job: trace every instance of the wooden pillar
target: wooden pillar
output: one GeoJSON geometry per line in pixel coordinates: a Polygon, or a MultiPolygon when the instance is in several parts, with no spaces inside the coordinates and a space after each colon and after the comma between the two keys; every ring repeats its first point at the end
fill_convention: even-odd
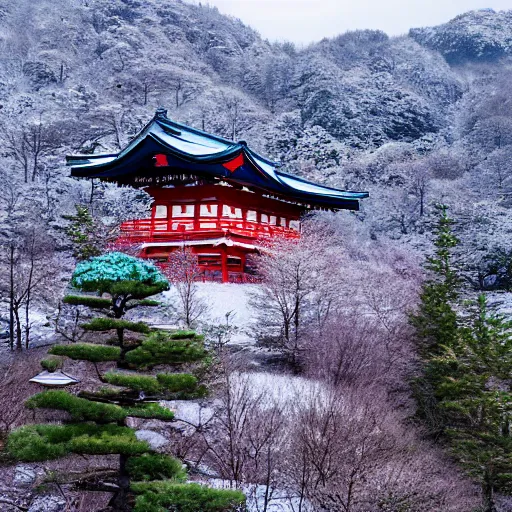
{"type": "Polygon", "coordinates": [[[227,261],[227,249],[223,247],[221,254],[222,277],[222,282],[225,283],[229,282],[229,277],[227,261]]]}

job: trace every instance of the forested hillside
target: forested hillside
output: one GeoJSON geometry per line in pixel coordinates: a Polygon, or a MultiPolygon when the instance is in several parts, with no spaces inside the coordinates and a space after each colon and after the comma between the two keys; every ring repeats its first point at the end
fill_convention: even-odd
{"type": "MultiPolygon", "coordinates": [[[[179,460],[185,460],[196,480],[230,482],[260,504],[250,510],[269,510],[273,498],[291,502],[289,510],[452,512],[507,512],[510,501],[506,484],[486,481],[487,476],[464,460],[457,471],[446,431],[463,423],[462,416],[483,418],[459,391],[466,385],[476,388],[484,404],[490,388],[507,403],[489,421],[500,428],[499,444],[510,430],[509,371],[478,346],[478,313],[465,309],[464,300],[488,291],[490,306],[508,300],[512,282],[512,12],[474,11],[462,14],[440,26],[411,28],[409,34],[395,38],[374,30],[353,31],[300,48],[289,42],[266,42],[256,31],[210,6],[175,0],[22,0],[0,4],[0,333],[5,339],[0,364],[7,364],[0,400],[13,405],[0,415],[0,441],[13,427],[36,421],[21,406],[31,393],[27,381],[36,371],[37,344],[98,340],[79,326],[91,319],[78,302],[63,327],[66,306],[62,302],[77,260],[101,254],[123,220],[146,216],[150,199],[144,191],[70,178],[65,155],[119,152],[163,105],[172,119],[237,141],[245,140],[263,155],[282,163],[285,171],[338,188],[370,191],[359,212],[321,212],[305,223],[304,239],[298,246],[278,248],[284,268],[296,277],[284,282],[271,257],[260,262],[265,284],[250,293],[256,324],[240,327],[257,345],[264,366],[275,355],[285,376],[299,387],[269,405],[265,384],[254,397],[251,373],[261,362],[231,360],[225,347],[235,331],[228,315],[213,327],[186,321],[186,327],[202,328],[213,354],[194,375],[221,390],[207,407],[216,421],[200,423],[192,436],[185,421],[178,429],[187,441],[163,431],[179,460]],[[422,289],[421,260],[435,250],[433,233],[444,221],[453,243],[448,245],[422,289]],[[437,306],[448,316],[458,341],[447,347],[428,330],[443,324],[437,306]],[[442,421],[417,397],[424,396],[449,404],[442,421]],[[477,374],[484,367],[487,381],[464,382],[463,374],[477,374]],[[45,323],[57,332],[44,339],[40,332],[45,323]],[[439,270],[451,257],[458,276],[451,281],[452,266],[439,270]],[[240,414],[244,428],[229,423],[232,414],[240,414]],[[296,311],[284,319],[286,336],[279,315],[288,310],[296,311]],[[318,442],[319,431],[328,432],[326,444],[318,442]],[[261,441],[257,455],[245,448],[261,441]],[[237,438],[228,448],[218,439],[237,438]],[[448,205],[440,218],[438,203],[448,205]],[[497,495],[483,505],[482,496],[497,495]],[[6,333],[7,323],[17,327],[6,333]]],[[[70,368],[84,379],[83,388],[88,394],[91,374],[102,383],[116,358],[95,360],[87,346],[70,368]]],[[[46,500],[39,509],[21,500],[16,486],[0,481],[0,510],[4,499],[15,510],[51,510],[46,500]]],[[[36,467],[32,483],[69,485],[51,476],[67,467],[36,467]]],[[[152,321],[167,325],[180,302],[168,296],[152,321]]],[[[511,326],[501,322],[489,336],[494,340],[508,336],[511,326]]],[[[506,479],[511,457],[505,448],[497,454],[506,479]]],[[[78,474],[90,461],[77,456],[68,463],[78,474]]],[[[480,302],[480,319],[488,328],[487,303],[480,302]]],[[[132,342],[156,346],[158,336],[132,342]]],[[[95,510],[92,501],[73,508],[68,510],[95,510]]],[[[1,454],[0,461],[13,471],[15,462],[1,454]]],[[[128,427],[146,431],[146,424],[127,421],[128,427]]],[[[113,468],[107,458],[96,469],[113,468]]],[[[132,388],[145,391],[141,383],[133,381],[132,388]]]]}
{"type": "Polygon", "coordinates": [[[177,2],[78,1],[42,2],[16,2],[2,8],[1,26],[0,113],[3,129],[3,170],[8,178],[46,189],[46,209],[62,209],[77,185],[67,182],[63,156],[67,153],[108,151],[122,147],[151,116],[158,105],[165,105],[174,119],[238,140],[246,139],[263,153],[282,162],[288,171],[335,185],[370,190],[373,198],[363,204],[366,227],[373,234],[409,239],[422,232],[431,201],[447,201],[467,223],[467,240],[475,249],[499,243],[509,227],[503,220],[507,212],[510,174],[511,124],[509,55],[512,27],[509,13],[470,12],[434,29],[411,29],[410,36],[391,38],[379,31],[353,31],[299,50],[290,43],[269,43],[239,21],[223,16],[214,8],[177,2]],[[493,238],[480,241],[471,228],[478,222],[487,222],[493,238]],[[23,135],[30,140],[21,148],[23,135]]]}

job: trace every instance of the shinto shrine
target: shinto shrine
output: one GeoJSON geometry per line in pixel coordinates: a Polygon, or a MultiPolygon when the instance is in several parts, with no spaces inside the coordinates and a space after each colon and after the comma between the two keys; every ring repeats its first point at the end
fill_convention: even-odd
{"type": "Polygon", "coordinates": [[[158,109],[154,117],[123,150],[116,154],[76,155],[66,157],[73,177],[96,179],[145,189],[154,199],[150,217],[123,222],[117,246],[120,250],[129,246],[138,248],[141,257],[153,259],[164,266],[171,251],[184,246],[190,247],[197,257],[205,278],[211,280],[243,282],[250,279],[247,255],[256,252],[274,237],[298,238],[300,231],[300,218],[311,209],[359,210],[359,199],[368,197],[368,193],[344,191],[315,184],[280,171],[279,165],[262,157],[250,149],[244,141],[234,142],[175,122],[167,118],[165,109],[158,109]]]}

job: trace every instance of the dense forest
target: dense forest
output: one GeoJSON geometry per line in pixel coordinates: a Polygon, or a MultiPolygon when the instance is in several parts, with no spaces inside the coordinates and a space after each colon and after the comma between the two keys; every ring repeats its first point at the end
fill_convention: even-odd
{"type": "Polygon", "coordinates": [[[505,512],[512,509],[511,391],[512,181],[512,11],[473,10],[436,27],[413,28],[398,38],[373,30],[353,31],[300,48],[290,42],[266,42],[252,28],[206,4],[194,5],[177,0],[19,0],[0,7],[0,349],[1,511],[65,511],[268,511],[505,512]],[[246,139],[259,153],[282,163],[286,171],[336,188],[370,191],[359,212],[321,212],[304,219],[301,241],[275,245],[273,255],[257,258],[261,285],[223,285],[241,301],[239,310],[219,309],[221,286],[198,285],[189,253],[175,261],[178,272],[168,276],[128,255],[105,255],[123,220],[147,216],[150,198],[143,190],[69,178],[65,155],[117,152],[150,120],[159,105],[175,120],[237,141],[246,139]],[[63,369],[81,381],[69,391],[39,392],[30,380],[41,370],[63,369]],[[81,281],[81,272],[102,267],[124,284],[120,286],[96,278],[81,281]],[[122,275],[126,264],[136,267],[137,280],[122,275]],[[181,327],[177,332],[155,328],[161,325],[181,327]]]}

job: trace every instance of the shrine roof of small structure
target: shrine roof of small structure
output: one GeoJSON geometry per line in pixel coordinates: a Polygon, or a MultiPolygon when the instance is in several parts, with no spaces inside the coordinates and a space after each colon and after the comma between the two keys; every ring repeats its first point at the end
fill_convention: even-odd
{"type": "Polygon", "coordinates": [[[72,166],[71,173],[72,177],[92,178],[136,186],[167,185],[164,177],[170,175],[185,175],[198,176],[215,181],[222,181],[236,187],[245,187],[249,190],[282,200],[299,203],[311,208],[342,209],[359,210],[359,200],[368,197],[369,193],[339,190],[310,182],[279,170],[280,164],[271,161],[259,155],[248,147],[245,141],[235,142],[174,122],[168,118],[164,109],[158,109],[154,117],[125,148],[118,153],[90,155],[72,155],[66,157],[67,165],[72,166]]]}

